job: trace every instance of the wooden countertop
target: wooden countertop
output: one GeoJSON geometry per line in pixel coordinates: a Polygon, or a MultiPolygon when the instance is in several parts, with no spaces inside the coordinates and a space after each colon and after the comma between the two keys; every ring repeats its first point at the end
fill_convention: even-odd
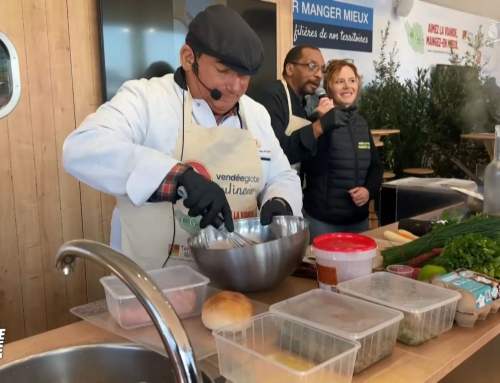
{"type": "MultiPolygon", "coordinates": [[[[490,315],[484,322],[478,322],[474,328],[466,329],[455,326],[452,330],[437,337],[418,347],[411,347],[398,343],[392,355],[354,377],[353,382],[386,383],[437,382],[494,338],[500,334],[500,314],[490,315]]],[[[83,321],[5,345],[3,354],[4,358],[0,361],[0,365],[31,355],[46,351],[83,344],[117,342],[131,342],[83,321]]],[[[317,287],[316,281],[290,277],[275,289],[263,293],[249,294],[250,298],[269,304],[283,300],[317,287]]]]}
{"type": "MultiPolygon", "coordinates": [[[[453,329],[417,347],[411,347],[398,343],[393,354],[354,377],[353,382],[384,383],[406,383],[437,382],[494,338],[500,334],[500,313],[489,315],[485,321],[478,321],[474,327],[469,329],[454,326],[453,329]]],[[[131,342],[83,321],[5,345],[3,352],[3,357],[0,361],[0,366],[24,357],[46,351],[82,344],[118,342],[131,342]]],[[[318,287],[314,280],[289,277],[278,286],[272,290],[260,293],[249,294],[249,298],[268,304],[272,304],[318,287]]],[[[394,224],[388,227],[376,229],[365,234],[377,238],[384,230],[395,228],[394,224]]],[[[435,211],[424,216],[436,215],[435,211]]]]}
{"type": "MultiPolygon", "coordinates": [[[[408,383],[437,382],[494,338],[500,334],[500,313],[496,315],[489,315],[485,321],[477,322],[474,328],[468,329],[457,327],[417,347],[406,346],[398,342],[392,355],[376,364],[359,374],[354,376],[353,383],[367,382],[372,383],[408,383]]],[[[83,344],[100,343],[130,343],[130,341],[108,332],[85,321],[81,321],[67,326],[5,345],[3,355],[0,366],[24,357],[46,351],[83,344]]],[[[269,304],[284,300],[317,287],[316,282],[312,280],[290,277],[275,289],[263,293],[249,294],[250,298],[269,304]]]]}

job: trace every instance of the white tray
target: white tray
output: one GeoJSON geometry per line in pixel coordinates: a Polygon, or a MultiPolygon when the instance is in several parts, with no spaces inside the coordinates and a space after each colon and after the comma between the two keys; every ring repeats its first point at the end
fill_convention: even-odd
{"type": "MultiPolygon", "coordinates": [[[[128,330],[122,328],[110,314],[107,307],[106,299],[69,309],[71,313],[103,329],[133,341],[161,354],[165,356],[168,356],[157,330],[154,325],[128,330]]],[[[193,317],[182,319],[182,322],[192,345],[197,360],[201,360],[217,353],[216,343],[211,331],[205,328],[201,320],[201,316],[193,317]]],[[[253,300],[252,301],[256,315],[268,312],[270,306],[253,300]]],[[[206,299],[221,291],[209,286],[207,289],[206,299]]]]}

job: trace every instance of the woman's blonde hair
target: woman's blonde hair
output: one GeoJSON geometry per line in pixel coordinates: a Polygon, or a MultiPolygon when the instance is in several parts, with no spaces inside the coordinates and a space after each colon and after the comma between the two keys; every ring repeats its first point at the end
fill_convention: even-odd
{"type": "Polygon", "coordinates": [[[324,87],[326,92],[330,97],[333,90],[333,86],[335,82],[339,77],[340,73],[345,66],[350,67],[353,71],[358,81],[359,86],[358,93],[361,88],[362,77],[359,74],[357,68],[354,64],[353,60],[349,59],[344,59],[340,60],[330,60],[327,65],[325,72],[324,83],[324,87]]]}

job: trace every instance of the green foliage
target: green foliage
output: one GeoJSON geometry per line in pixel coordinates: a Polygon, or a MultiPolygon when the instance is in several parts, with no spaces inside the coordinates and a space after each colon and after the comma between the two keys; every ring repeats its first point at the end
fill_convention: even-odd
{"type": "Polygon", "coordinates": [[[381,33],[382,42],[379,60],[374,61],[376,79],[366,86],[359,101],[360,111],[363,115],[372,129],[400,129],[400,134],[388,138],[380,149],[381,158],[386,169],[394,171],[400,177],[404,168],[421,167],[429,160],[428,136],[431,122],[429,117],[430,87],[428,70],[418,69],[415,78],[401,82],[396,74],[401,64],[395,59],[399,51],[395,43],[390,53],[386,53],[387,42],[390,29],[390,22],[381,33]]]}
{"type": "MultiPolygon", "coordinates": [[[[402,98],[402,85],[397,81],[393,80],[391,81],[378,82],[374,81],[364,88],[362,95],[359,101],[359,106],[360,112],[367,121],[369,127],[373,129],[399,129],[399,113],[398,108],[402,98]]],[[[400,135],[390,137],[384,141],[384,146],[379,148],[379,153],[386,170],[394,170],[397,156],[397,150],[401,145],[400,135]]]]}
{"type": "Polygon", "coordinates": [[[450,63],[456,66],[464,66],[474,68],[477,70],[483,81],[484,81],[488,78],[482,74],[484,69],[488,64],[491,58],[487,57],[483,64],[482,55],[482,51],[481,51],[483,47],[492,47],[494,43],[488,40],[485,35],[482,31],[482,24],[479,27],[478,33],[472,38],[469,36],[467,37],[468,45],[473,51],[467,51],[461,58],[451,47],[450,52],[450,63]]]}
{"type": "Polygon", "coordinates": [[[492,47],[494,43],[488,40],[482,30],[482,24],[476,35],[472,38],[468,37],[468,45],[471,49],[461,57],[451,49],[450,54],[450,61],[455,67],[460,66],[464,67],[468,69],[463,84],[464,88],[467,92],[465,96],[466,102],[462,115],[467,124],[464,128],[463,133],[476,132],[483,132],[494,133],[494,126],[500,123],[500,90],[496,85],[495,79],[485,75],[484,70],[490,61],[490,57],[483,58],[482,51],[484,47],[492,47]]]}
{"type": "Polygon", "coordinates": [[[431,158],[435,171],[443,177],[463,177],[462,173],[451,160],[452,156],[458,159],[471,169],[475,169],[476,164],[488,164],[489,158],[482,143],[465,140],[461,140],[460,135],[464,133],[479,132],[492,132],[496,123],[500,122],[495,110],[500,102],[500,98],[495,91],[496,86],[490,87],[487,83],[488,77],[483,74],[485,66],[489,63],[489,57],[482,61],[482,49],[490,44],[487,40],[480,26],[477,34],[472,38],[468,37],[468,45],[471,49],[461,57],[451,49],[449,62],[453,65],[449,70],[436,72],[432,77],[432,117],[436,124],[431,140],[433,150],[431,158]]]}
{"type": "Polygon", "coordinates": [[[428,138],[431,149],[430,155],[432,167],[440,177],[449,177],[464,178],[463,172],[452,162],[452,158],[456,158],[474,172],[476,164],[487,164],[490,160],[482,143],[461,139],[461,134],[473,131],[482,131],[487,114],[478,102],[483,85],[480,79],[477,68],[454,66],[446,70],[435,72],[431,77],[431,104],[430,115],[433,122],[432,131],[428,138]]]}
{"type": "Polygon", "coordinates": [[[381,158],[386,170],[392,170],[400,177],[404,168],[433,168],[437,176],[463,178],[463,172],[452,162],[452,158],[456,158],[474,171],[476,164],[485,164],[490,161],[485,149],[481,143],[461,139],[461,133],[478,132],[492,132],[496,123],[500,123],[500,90],[482,74],[488,62],[488,58],[481,64],[481,50],[488,43],[480,28],[478,34],[468,42],[472,50],[460,57],[454,52],[450,51],[450,62],[454,65],[445,70],[439,70],[430,75],[428,70],[418,68],[416,76],[412,79],[401,81],[397,75],[400,65],[396,57],[399,52],[395,43],[390,52],[386,53],[390,29],[390,22],[381,32],[381,52],[378,60],[373,61],[376,78],[364,88],[359,103],[360,111],[372,129],[399,129],[401,134],[388,137],[380,149],[381,158]]]}
{"type": "Polygon", "coordinates": [[[400,63],[396,59],[397,54],[399,53],[399,49],[397,47],[397,43],[394,44],[389,54],[386,53],[387,43],[390,32],[390,22],[388,22],[386,28],[383,30],[381,30],[381,51],[379,56],[379,60],[374,60],[373,62],[376,75],[376,81],[379,82],[386,81],[397,80],[397,73],[400,67],[400,63]]]}

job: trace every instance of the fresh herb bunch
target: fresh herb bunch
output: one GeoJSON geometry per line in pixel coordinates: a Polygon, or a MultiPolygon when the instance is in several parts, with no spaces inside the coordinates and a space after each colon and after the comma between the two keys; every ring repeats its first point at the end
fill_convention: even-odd
{"type": "Polygon", "coordinates": [[[385,266],[403,263],[405,263],[418,256],[428,252],[434,249],[443,247],[452,239],[459,236],[464,236],[472,233],[479,234],[487,238],[498,239],[500,235],[500,217],[490,217],[483,215],[477,215],[466,220],[443,226],[435,229],[418,239],[404,245],[392,247],[382,250],[381,254],[383,257],[385,266]]]}
{"type": "Polygon", "coordinates": [[[472,233],[451,238],[447,243],[442,253],[437,259],[437,263],[445,268],[449,272],[460,268],[464,268],[485,274],[493,278],[500,278],[500,241],[497,239],[492,239],[477,233],[472,233]]]}

